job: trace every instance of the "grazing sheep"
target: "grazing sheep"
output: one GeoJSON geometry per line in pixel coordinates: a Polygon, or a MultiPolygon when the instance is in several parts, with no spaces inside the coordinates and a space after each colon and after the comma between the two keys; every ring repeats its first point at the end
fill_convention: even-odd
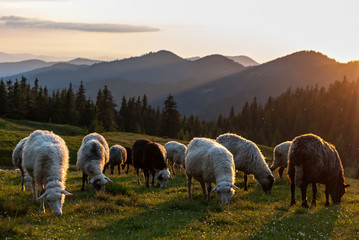
{"type": "Polygon", "coordinates": [[[127,156],[126,160],[122,166],[122,170],[124,170],[124,169],[127,164],[126,174],[128,174],[129,169],[129,165],[132,165],[132,157],[131,148],[129,147],[125,147],[127,154],[127,156]]]}
{"type": "Polygon", "coordinates": [[[313,190],[313,195],[312,204],[316,206],[316,195],[317,189],[315,185],[317,183],[325,184],[325,191],[326,201],[325,205],[329,207],[329,195],[330,195],[334,204],[339,204],[345,192],[345,188],[349,186],[345,184],[344,172],[340,158],[338,153],[333,145],[325,141],[321,138],[313,134],[307,134],[296,137],[293,141],[289,150],[289,162],[288,175],[291,182],[291,205],[295,204],[295,199],[294,194],[295,190],[295,186],[299,186],[301,188],[302,198],[302,206],[308,208],[306,192],[307,185],[312,182],[313,190]]]}
{"type": "Polygon", "coordinates": [[[28,190],[32,189],[32,179],[27,172],[25,172],[22,166],[22,156],[24,145],[27,139],[27,137],[19,141],[19,142],[14,149],[12,155],[12,161],[14,166],[19,168],[21,172],[21,191],[24,191],[24,183],[26,183],[26,190],[28,190]]]}
{"type": "Polygon", "coordinates": [[[216,141],[226,147],[233,155],[236,169],[244,172],[244,190],[247,190],[247,183],[248,179],[246,175],[253,174],[256,180],[262,187],[263,191],[267,194],[271,192],[272,187],[275,180],[271,171],[265,161],[264,157],[259,149],[256,144],[251,141],[241,137],[235,134],[227,133],[228,134],[223,134],[217,137],[216,141]]]}
{"type": "Polygon", "coordinates": [[[211,192],[216,191],[221,199],[222,204],[229,204],[231,198],[234,194],[233,188],[239,188],[234,185],[235,175],[235,167],[232,154],[224,147],[221,144],[217,143],[213,140],[206,138],[194,138],[189,144],[185,155],[185,159],[187,182],[189,200],[192,200],[191,191],[191,185],[192,177],[199,181],[201,185],[204,198],[209,201],[211,192]],[[211,189],[211,183],[216,183],[215,187],[211,189]],[[206,183],[207,185],[207,193],[206,190],[206,183]]]}
{"type": "Polygon", "coordinates": [[[167,168],[167,165],[165,161],[165,152],[161,149],[161,145],[151,141],[147,139],[138,139],[134,144],[132,148],[132,156],[134,168],[136,169],[137,175],[137,183],[140,184],[139,175],[139,169],[142,169],[144,173],[146,187],[149,187],[149,178],[150,172],[152,175],[152,187],[154,184],[154,180],[158,179],[160,183],[160,187],[162,188],[166,187],[166,183],[171,176],[167,168]]]}
{"type": "Polygon", "coordinates": [[[110,165],[111,170],[111,174],[113,174],[114,170],[114,168],[117,164],[118,168],[118,172],[120,176],[121,173],[120,166],[123,165],[127,158],[127,152],[125,148],[117,144],[113,146],[112,146],[109,151],[110,151],[110,155],[109,162],[106,163],[104,167],[103,172],[105,175],[105,172],[109,165],[110,165]]]}
{"type": "Polygon", "coordinates": [[[164,146],[167,152],[167,158],[170,166],[172,170],[173,175],[175,175],[175,173],[173,165],[176,164],[180,167],[183,166],[181,167],[185,168],[185,152],[187,148],[184,144],[175,141],[171,141],[167,143],[164,146]]]}
{"type": "Polygon", "coordinates": [[[82,144],[77,153],[77,161],[76,165],[77,169],[82,171],[83,175],[82,180],[82,186],[81,191],[84,191],[85,182],[88,182],[88,177],[92,178],[89,183],[93,185],[96,191],[105,190],[105,186],[107,182],[111,180],[102,173],[104,166],[109,160],[109,154],[108,145],[106,141],[102,135],[95,133],[91,133],[84,137],[82,141],[82,144]]]}
{"type": "Polygon", "coordinates": [[[273,151],[273,164],[270,168],[271,171],[273,172],[276,168],[280,167],[279,171],[278,172],[281,179],[283,174],[284,169],[288,166],[288,154],[289,148],[292,142],[290,141],[286,141],[276,146],[273,151]]]}
{"type": "Polygon", "coordinates": [[[62,215],[62,207],[65,200],[65,195],[72,195],[65,190],[65,184],[66,176],[69,165],[69,152],[65,142],[61,137],[49,131],[35,130],[28,138],[25,143],[22,157],[23,161],[22,165],[25,171],[31,176],[33,180],[32,184],[34,201],[41,199],[39,212],[43,213],[45,212],[44,199],[48,202],[56,216],[62,215]],[[39,186],[41,196],[37,199],[36,184],[39,186]]]}

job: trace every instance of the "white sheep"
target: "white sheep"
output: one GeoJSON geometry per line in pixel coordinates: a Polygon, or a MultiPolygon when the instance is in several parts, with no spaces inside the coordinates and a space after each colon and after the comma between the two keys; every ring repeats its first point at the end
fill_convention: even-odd
{"type": "Polygon", "coordinates": [[[185,153],[187,148],[184,144],[174,141],[170,141],[164,145],[165,150],[166,148],[167,153],[167,157],[170,168],[171,167],[173,175],[175,175],[174,167],[175,163],[177,166],[185,168],[185,153]]]}
{"type": "Polygon", "coordinates": [[[264,192],[266,193],[270,193],[275,180],[271,171],[265,161],[264,157],[259,149],[256,144],[251,141],[239,136],[235,134],[227,133],[228,134],[223,134],[217,137],[216,141],[226,147],[233,155],[236,169],[244,172],[244,184],[245,182],[244,190],[247,190],[247,175],[253,174],[257,182],[261,185],[264,192]]]}
{"type": "Polygon", "coordinates": [[[239,188],[234,185],[235,175],[235,167],[232,154],[224,147],[213,140],[206,138],[194,138],[189,144],[185,156],[185,160],[187,180],[188,194],[189,200],[192,200],[191,191],[191,185],[192,177],[199,181],[201,185],[204,197],[209,201],[211,192],[216,191],[221,199],[222,204],[229,204],[230,198],[233,196],[234,192],[233,188],[239,188]],[[211,183],[215,183],[217,185],[211,190],[211,183]],[[207,192],[206,189],[206,183],[207,185],[207,192]]]}
{"type": "Polygon", "coordinates": [[[280,167],[279,172],[278,170],[280,178],[282,178],[283,173],[284,169],[288,166],[288,153],[290,146],[292,142],[290,141],[286,141],[276,146],[273,151],[273,163],[270,169],[273,172],[276,168],[280,167]]]}
{"type": "Polygon", "coordinates": [[[24,191],[24,183],[26,183],[26,191],[32,189],[32,179],[26,171],[25,172],[22,166],[22,156],[24,145],[27,139],[27,137],[26,137],[19,141],[19,142],[14,149],[12,155],[12,161],[14,166],[19,168],[21,172],[21,191],[24,191]]]}
{"type": "Polygon", "coordinates": [[[109,165],[110,165],[111,170],[111,174],[115,173],[114,172],[114,167],[117,166],[118,166],[118,173],[121,174],[120,166],[124,164],[127,159],[127,153],[126,148],[122,146],[117,144],[111,147],[109,151],[110,153],[110,155],[109,162],[106,163],[104,167],[103,172],[105,175],[105,172],[109,165]]]}
{"type": "Polygon", "coordinates": [[[82,186],[81,191],[84,191],[85,182],[88,182],[88,177],[92,178],[89,183],[93,185],[96,190],[105,190],[105,186],[107,182],[111,180],[102,173],[105,165],[109,160],[109,152],[108,145],[105,139],[102,135],[95,133],[91,133],[84,137],[81,145],[77,153],[77,159],[76,166],[78,170],[82,171],[83,175],[82,180],[82,186]]]}
{"type": "Polygon", "coordinates": [[[22,165],[25,171],[29,173],[33,180],[32,184],[34,201],[37,200],[41,200],[39,212],[43,213],[45,212],[44,199],[48,202],[56,216],[62,215],[62,207],[65,200],[65,195],[72,195],[65,190],[65,186],[66,176],[69,165],[69,152],[65,142],[61,137],[49,131],[35,130],[28,138],[25,143],[22,157],[23,161],[22,165]],[[40,187],[41,196],[37,199],[36,184],[40,187]]]}

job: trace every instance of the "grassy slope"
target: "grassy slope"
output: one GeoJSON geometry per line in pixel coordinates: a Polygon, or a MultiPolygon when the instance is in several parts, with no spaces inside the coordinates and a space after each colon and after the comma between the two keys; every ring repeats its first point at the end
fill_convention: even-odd
{"type": "MultiPolygon", "coordinates": [[[[50,209],[44,214],[38,214],[39,203],[32,203],[32,194],[28,192],[20,192],[20,176],[15,170],[0,171],[0,239],[6,238],[37,239],[41,238],[88,239],[148,239],[152,238],[167,239],[197,239],[202,238],[221,239],[359,239],[359,181],[352,179],[346,181],[351,184],[340,206],[323,207],[325,200],[323,186],[319,187],[318,205],[304,210],[300,205],[290,206],[289,183],[287,179],[277,181],[270,195],[264,195],[260,188],[251,177],[249,192],[243,192],[243,180],[240,174],[235,182],[241,189],[237,190],[229,206],[220,205],[218,196],[213,194],[209,203],[203,201],[199,184],[195,180],[193,192],[194,201],[187,201],[186,177],[182,172],[170,180],[166,189],[152,188],[137,185],[133,168],[128,175],[108,175],[114,182],[107,186],[108,193],[95,193],[90,185],[85,192],[79,191],[81,184],[81,174],[72,165],[68,173],[67,190],[75,195],[66,197],[63,209],[64,215],[60,217],[54,217],[50,209]]],[[[6,141],[9,149],[13,148],[15,143],[34,129],[33,123],[27,123],[3,120],[0,124],[0,128],[4,129],[1,124],[6,124],[6,130],[2,130],[0,137],[13,140],[6,141]]],[[[83,136],[82,132],[72,132],[71,127],[65,126],[53,131],[65,138],[71,151],[76,152],[83,136]]],[[[129,146],[142,135],[122,133],[105,133],[110,145],[117,143],[129,146]]],[[[271,148],[262,149],[267,158],[271,159],[271,148]]],[[[168,140],[146,136],[153,140],[163,143],[168,140]]],[[[296,196],[299,203],[300,192],[297,188],[296,196]]],[[[2,149],[5,145],[0,139],[2,149]]],[[[48,129],[55,126],[49,124],[48,129]]],[[[311,199],[310,189],[307,190],[311,199]]]]}

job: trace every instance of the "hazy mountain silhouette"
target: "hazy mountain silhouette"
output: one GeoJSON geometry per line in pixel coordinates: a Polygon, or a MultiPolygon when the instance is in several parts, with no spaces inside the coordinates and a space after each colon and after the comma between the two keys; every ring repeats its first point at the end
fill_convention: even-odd
{"type": "Polygon", "coordinates": [[[67,87],[70,82],[77,86],[82,81],[86,83],[94,81],[99,81],[107,79],[123,79],[134,82],[159,83],[177,83],[183,81],[199,83],[207,82],[242,71],[244,67],[225,57],[218,55],[209,56],[196,61],[188,61],[168,51],[161,51],[154,53],[150,53],[142,56],[109,62],[103,62],[87,66],[81,65],[77,66],[73,65],[66,65],[70,68],[63,67],[60,69],[56,65],[49,67],[38,69],[21,74],[8,77],[12,79],[19,78],[23,75],[32,83],[36,77],[39,79],[40,84],[45,85],[50,89],[67,87]]]}
{"type": "Polygon", "coordinates": [[[244,66],[246,67],[249,66],[255,66],[260,64],[251,58],[247,56],[239,55],[241,56],[225,56],[228,58],[233,60],[238,63],[239,63],[244,66]]]}
{"type": "Polygon", "coordinates": [[[275,97],[286,91],[290,86],[293,90],[298,87],[314,86],[325,87],[335,80],[341,80],[345,77],[349,80],[356,80],[359,76],[359,62],[339,63],[318,52],[310,51],[301,51],[277,59],[264,64],[252,67],[238,73],[186,91],[174,96],[178,103],[180,111],[187,114],[191,113],[196,114],[203,118],[212,118],[218,116],[219,113],[228,114],[232,104],[238,112],[242,107],[246,101],[251,102],[255,96],[260,103],[265,103],[269,96],[275,97]]]}
{"type": "MultiPolygon", "coordinates": [[[[42,69],[40,72],[44,70],[44,69],[41,68],[46,68],[48,72],[49,71],[52,70],[47,68],[56,64],[67,63],[73,65],[91,65],[99,62],[101,61],[88,59],[81,58],[77,58],[66,62],[48,62],[36,59],[28,60],[17,62],[8,62],[0,63],[0,77],[4,77],[13,75],[18,74],[20,74],[39,69],[42,69]]],[[[70,69],[74,70],[73,69],[70,65],[68,65],[70,69]]],[[[58,70],[57,67],[53,68],[58,70]]],[[[19,77],[18,75],[17,78],[19,77]]]]}
{"type": "MultiPolygon", "coordinates": [[[[260,64],[248,56],[241,55],[239,56],[224,56],[246,67],[249,66],[255,66],[260,64]]],[[[195,61],[200,59],[200,57],[196,56],[197,57],[186,58],[186,60],[195,61]]]]}

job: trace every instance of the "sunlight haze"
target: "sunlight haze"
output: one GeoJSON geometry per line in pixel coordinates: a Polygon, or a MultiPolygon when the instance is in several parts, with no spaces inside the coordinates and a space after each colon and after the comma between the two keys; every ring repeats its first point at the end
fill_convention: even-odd
{"type": "Polygon", "coordinates": [[[304,49],[319,51],[341,62],[359,59],[359,49],[356,45],[359,41],[357,14],[359,4],[355,1],[245,1],[166,1],[162,0],[148,1],[137,0],[133,1],[95,0],[58,0],[54,1],[38,0],[0,0],[0,52],[11,53],[30,53],[36,55],[45,55],[68,58],[82,57],[108,60],[141,55],[148,52],[166,49],[184,58],[214,54],[234,55],[246,55],[261,63],[304,49]]]}

